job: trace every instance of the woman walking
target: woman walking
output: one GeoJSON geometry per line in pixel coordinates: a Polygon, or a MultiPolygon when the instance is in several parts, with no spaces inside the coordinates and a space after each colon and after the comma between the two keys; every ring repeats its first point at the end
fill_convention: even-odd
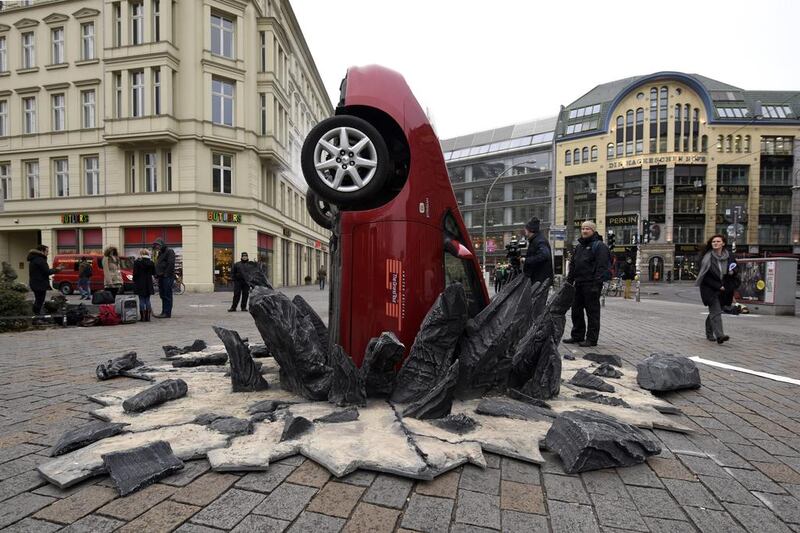
{"type": "Polygon", "coordinates": [[[134,292],[139,299],[140,320],[149,322],[152,311],[150,300],[150,296],[154,294],[154,289],[153,278],[155,275],[155,266],[153,262],[150,258],[150,251],[142,248],[139,252],[139,256],[134,262],[133,272],[134,292]]]}
{"type": "Polygon", "coordinates": [[[706,336],[709,341],[715,341],[720,344],[729,340],[729,336],[724,334],[722,320],[722,307],[732,305],[734,291],[739,285],[739,278],[738,265],[734,256],[726,249],[727,241],[726,237],[720,234],[715,234],[707,242],[696,284],[700,289],[702,301],[709,309],[705,324],[706,336]]]}
{"type": "Polygon", "coordinates": [[[102,264],[104,275],[104,288],[108,291],[115,297],[123,286],[122,274],[120,268],[120,260],[116,246],[110,246],[105,249],[102,264]]]}

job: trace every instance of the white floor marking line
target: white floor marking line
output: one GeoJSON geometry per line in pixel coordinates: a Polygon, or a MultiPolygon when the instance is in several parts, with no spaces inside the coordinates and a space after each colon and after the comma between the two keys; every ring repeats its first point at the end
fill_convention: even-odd
{"type": "Polygon", "coordinates": [[[763,372],[756,371],[745,368],[709,360],[695,356],[689,358],[695,362],[730,370],[736,371],[761,377],[781,382],[800,385],[800,380],[763,372]]]}

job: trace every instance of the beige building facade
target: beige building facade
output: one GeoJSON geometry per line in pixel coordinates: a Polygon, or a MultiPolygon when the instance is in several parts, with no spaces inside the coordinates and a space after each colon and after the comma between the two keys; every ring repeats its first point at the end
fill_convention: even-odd
{"type": "Polygon", "coordinates": [[[27,279],[26,252],[39,243],[50,246],[51,254],[99,252],[110,244],[131,256],[160,236],[177,251],[187,291],[209,291],[230,287],[230,266],[244,250],[263,263],[271,280],[278,286],[304,284],[327,261],[329,233],[311,220],[305,207],[306,186],[300,172],[299,151],[306,133],[315,123],[334,112],[288,0],[40,0],[31,2],[6,2],[0,14],[0,197],[0,258],[7,260],[27,279]]]}

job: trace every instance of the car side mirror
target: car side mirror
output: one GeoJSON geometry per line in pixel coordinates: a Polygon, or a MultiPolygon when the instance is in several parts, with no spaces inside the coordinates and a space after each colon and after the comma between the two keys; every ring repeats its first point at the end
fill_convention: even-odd
{"type": "Polygon", "coordinates": [[[456,239],[448,237],[445,237],[444,247],[446,251],[455,257],[464,260],[468,260],[474,257],[471,251],[462,244],[456,239]]]}

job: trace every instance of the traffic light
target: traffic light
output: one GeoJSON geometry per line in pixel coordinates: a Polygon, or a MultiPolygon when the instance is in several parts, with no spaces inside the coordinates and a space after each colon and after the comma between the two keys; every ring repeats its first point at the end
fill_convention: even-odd
{"type": "Polygon", "coordinates": [[[643,220],[643,237],[642,242],[644,243],[648,243],[650,242],[651,234],[651,222],[647,219],[643,220]]]}
{"type": "Polygon", "coordinates": [[[613,249],[615,245],[616,236],[615,235],[612,231],[608,231],[607,240],[607,245],[609,249],[613,249]]]}

